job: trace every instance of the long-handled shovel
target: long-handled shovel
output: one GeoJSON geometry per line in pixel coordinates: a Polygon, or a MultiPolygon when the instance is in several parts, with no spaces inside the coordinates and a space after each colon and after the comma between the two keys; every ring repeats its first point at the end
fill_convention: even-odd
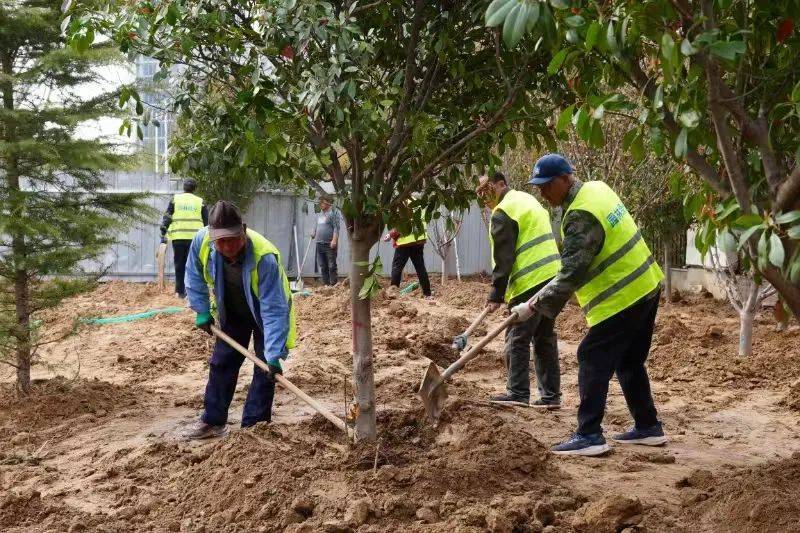
{"type": "MultiPolygon", "coordinates": [[[[276,381],[281,385],[310,406],[338,428],[344,431],[349,436],[349,432],[346,423],[326,409],[314,399],[305,393],[280,374],[273,374],[276,381]]],[[[267,373],[271,373],[268,365],[214,325],[212,325],[211,330],[215,335],[223,340],[267,373]]]]}
{"type": "Polygon", "coordinates": [[[477,316],[464,332],[454,337],[452,346],[454,350],[460,351],[466,348],[469,336],[486,318],[490,312],[490,307],[485,307],[483,311],[477,316]]]}
{"type": "Polygon", "coordinates": [[[292,292],[298,292],[302,291],[304,287],[304,283],[302,277],[302,272],[309,252],[314,239],[309,239],[308,243],[305,250],[302,261],[298,267],[298,273],[297,279],[290,284],[290,288],[292,292]]]}
{"type": "Polygon", "coordinates": [[[441,375],[435,363],[431,362],[426,370],[418,393],[424,405],[428,419],[434,425],[438,420],[448,395],[445,381],[464,367],[467,363],[478,355],[484,346],[517,320],[517,315],[513,312],[503,323],[492,330],[473,347],[447,368],[441,375]]]}

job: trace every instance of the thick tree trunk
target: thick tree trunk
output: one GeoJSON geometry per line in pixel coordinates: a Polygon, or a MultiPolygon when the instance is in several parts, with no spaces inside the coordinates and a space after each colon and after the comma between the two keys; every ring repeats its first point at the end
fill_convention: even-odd
{"type": "Polygon", "coordinates": [[[360,299],[359,294],[369,270],[369,251],[378,238],[372,235],[351,236],[351,264],[350,277],[353,353],[353,375],[356,404],[357,402],[356,435],[358,440],[372,441],[376,439],[375,391],[373,369],[373,354],[371,324],[371,303],[369,299],[360,299]]]}

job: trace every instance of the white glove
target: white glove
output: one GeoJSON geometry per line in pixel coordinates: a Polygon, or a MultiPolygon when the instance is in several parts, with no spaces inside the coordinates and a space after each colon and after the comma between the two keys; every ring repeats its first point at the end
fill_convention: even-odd
{"type": "Polygon", "coordinates": [[[515,306],[511,308],[511,313],[517,315],[517,319],[516,322],[523,322],[529,320],[533,316],[535,312],[530,305],[530,301],[526,301],[515,306]]]}

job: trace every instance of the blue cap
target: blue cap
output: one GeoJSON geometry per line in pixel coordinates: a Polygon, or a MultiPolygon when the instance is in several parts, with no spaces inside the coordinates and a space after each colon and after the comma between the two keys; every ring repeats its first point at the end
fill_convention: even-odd
{"type": "Polygon", "coordinates": [[[552,153],[543,156],[537,160],[532,171],[530,180],[528,183],[534,185],[540,185],[548,183],[553,179],[559,176],[573,173],[573,169],[570,163],[563,155],[552,153]]]}

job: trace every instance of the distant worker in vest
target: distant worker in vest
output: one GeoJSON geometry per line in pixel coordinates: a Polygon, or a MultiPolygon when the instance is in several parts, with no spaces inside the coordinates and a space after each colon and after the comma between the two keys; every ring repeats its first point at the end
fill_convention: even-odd
{"type": "Polygon", "coordinates": [[[175,194],[169,204],[163,217],[160,229],[162,237],[161,242],[166,243],[168,238],[172,243],[175,274],[175,293],[180,298],[186,298],[184,279],[185,275],[185,267],[191,242],[197,232],[208,224],[208,212],[202,198],[192,193],[196,190],[196,181],[190,178],[183,181],[184,193],[175,194]]]}
{"type": "MultiPolygon", "coordinates": [[[[528,300],[554,278],[560,267],[560,259],[548,211],[531,194],[511,189],[502,173],[496,171],[493,175],[481,177],[476,192],[486,206],[492,209],[490,224],[490,237],[493,264],[492,283],[487,305],[492,313],[505,304],[511,307],[528,300]]],[[[507,329],[505,347],[507,375],[506,392],[490,397],[492,403],[511,405],[532,406],[541,409],[560,409],[560,371],[554,319],[540,314],[531,314],[527,320],[517,322],[507,329]],[[532,342],[534,349],[534,364],[538,388],[538,399],[530,404],[530,350],[532,342]]]]}
{"type": "Polygon", "coordinates": [[[611,437],[616,443],[655,446],[667,443],[654,403],[645,364],[651,344],[663,275],[633,219],[616,193],[601,181],[582,182],[573,175],[573,168],[566,158],[558,154],[548,154],[536,161],[529,184],[536,185],[548,204],[563,207],[561,267],[555,279],[546,286],[542,294],[513,308],[520,315],[539,314],[554,320],[573,293],[585,315],[589,330],[577,350],[580,403],[577,416],[577,429],[573,436],[552,448],[553,453],[591,456],[604,454],[610,449],[603,435],[602,424],[610,379],[616,374],[634,422],[634,428],[611,437]]]}
{"type": "Polygon", "coordinates": [[[392,241],[395,249],[391,269],[391,285],[399,287],[401,283],[403,271],[410,258],[418,277],[419,283],[422,290],[424,298],[430,298],[432,294],[430,282],[424,259],[424,249],[427,239],[427,225],[424,220],[424,212],[420,212],[423,224],[422,229],[418,234],[402,235],[395,227],[383,237],[385,242],[392,241]]]}
{"type": "Polygon", "coordinates": [[[338,252],[338,244],[340,229],[340,215],[333,206],[333,197],[326,194],[320,197],[319,203],[320,211],[317,216],[317,223],[311,237],[316,240],[316,254],[323,284],[331,286],[336,285],[338,278],[337,256],[338,252]]]}
{"type": "MultiPolygon", "coordinates": [[[[226,201],[218,201],[211,210],[209,226],[199,231],[192,241],[186,273],[189,306],[196,312],[196,327],[212,335],[211,325],[218,321],[221,330],[243,346],[248,346],[252,336],[256,354],[268,363],[270,374],[256,367],[245,402],[241,422],[243,428],[270,421],[275,387],[274,374],[282,373],[281,363],[295,343],[295,322],[289,283],[277,248],[263,236],[245,226],[236,205],[226,201]],[[213,288],[217,318],[212,315],[209,288],[213,288]]],[[[204,397],[204,412],[200,421],[183,435],[188,439],[199,439],[225,435],[229,407],[233,397],[243,356],[221,339],[216,339],[210,361],[209,376],[204,397]]]]}

